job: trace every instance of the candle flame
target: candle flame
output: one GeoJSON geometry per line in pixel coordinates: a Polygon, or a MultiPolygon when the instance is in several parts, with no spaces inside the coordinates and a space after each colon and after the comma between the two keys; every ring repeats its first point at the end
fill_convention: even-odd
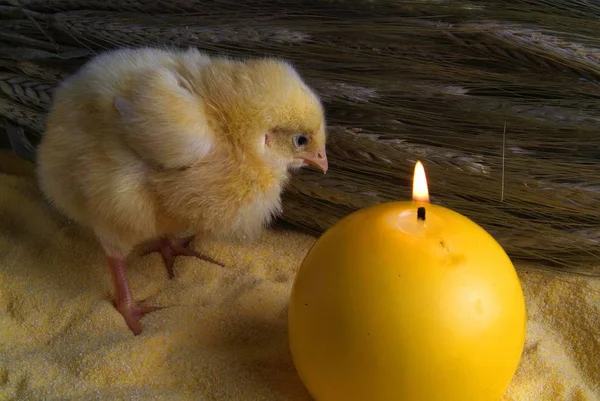
{"type": "Polygon", "coordinates": [[[413,201],[420,202],[429,203],[429,195],[427,181],[424,168],[421,161],[417,161],[414,172],[413,183],[413,201]]]}

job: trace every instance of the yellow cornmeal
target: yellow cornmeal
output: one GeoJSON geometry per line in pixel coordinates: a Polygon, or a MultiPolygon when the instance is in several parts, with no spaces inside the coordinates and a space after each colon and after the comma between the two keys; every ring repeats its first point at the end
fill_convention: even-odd
{"type": "MultiPolygon", "coordinates": [[[[315,238],[290,231],[270,230],[255,244],[192,243],[203,251],[226,264],[225,269],[194,258],[178,257],[175,264],[175,279],[169,280],[158,253],[142,257],[132,253],[128,271],[135,298],[168,307],[142,318],[144,332],[135,338],[112,304],[112,284],[102,251],[91,233],[62,218],[48,207],[37,189],[30,166],[4,151],[0,158],[0,211],[0,399],[40,400],[45,399],[284,400],[311,400],[296,374],[288,352],[286,335],[287,301],[296,269],[315,238]]],[[[549,275],[518,265],[529,314],[527,339],[521,364],[504,398],[518,401],[598,400],[600,391],[600,280],[549,275]]]]}

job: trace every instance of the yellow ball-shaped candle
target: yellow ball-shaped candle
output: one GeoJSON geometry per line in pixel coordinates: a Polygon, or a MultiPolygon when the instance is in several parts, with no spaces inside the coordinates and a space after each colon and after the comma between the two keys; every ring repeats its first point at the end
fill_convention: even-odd
{"type": "Polygon", "coordinates": [[[289,344],[294,363],[301,379],[316,401],[408,401],[417,400],[438,401],[499,400],[510,382],[519,363],[525,339],[526,311],[520,282],[509,257],[491,235],[473,221],[447,208],[430,203],[423,165],[419,162],[416,167],[412,201],[386,203],[359,210],[342,219],[319,238],[307,254],[296,276],[289,305],[289,344]]]}

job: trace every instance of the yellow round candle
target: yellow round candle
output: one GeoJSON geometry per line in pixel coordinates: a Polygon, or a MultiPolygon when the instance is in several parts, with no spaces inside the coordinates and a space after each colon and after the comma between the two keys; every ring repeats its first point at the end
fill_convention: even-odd
{"type": "Polygon", "coordinates": [[[412,201],[385,203],[357,211],[344,218],[322,235],[307,254],[296,276],[289,305],[289,343],[292,357],[300,378],[316,401],[375,401],[382,400],[498,401],[511,381],[520,360],[525,338],[526,310],[520,282],[509,257],[492,236],[471,220],[447,208],[430,204],[424,170],[419,162],[416,167],[412,201]]]}

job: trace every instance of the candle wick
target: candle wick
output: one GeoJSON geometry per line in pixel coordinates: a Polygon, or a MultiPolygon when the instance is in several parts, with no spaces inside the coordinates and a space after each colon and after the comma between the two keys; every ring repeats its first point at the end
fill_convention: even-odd
{"type": "Polygon", "coordinates": [[[426,218],[426,211],[425,207],[419,207],[417,210],[417,219],[419,220],[423,220],[423,222],[426,218]]]}

